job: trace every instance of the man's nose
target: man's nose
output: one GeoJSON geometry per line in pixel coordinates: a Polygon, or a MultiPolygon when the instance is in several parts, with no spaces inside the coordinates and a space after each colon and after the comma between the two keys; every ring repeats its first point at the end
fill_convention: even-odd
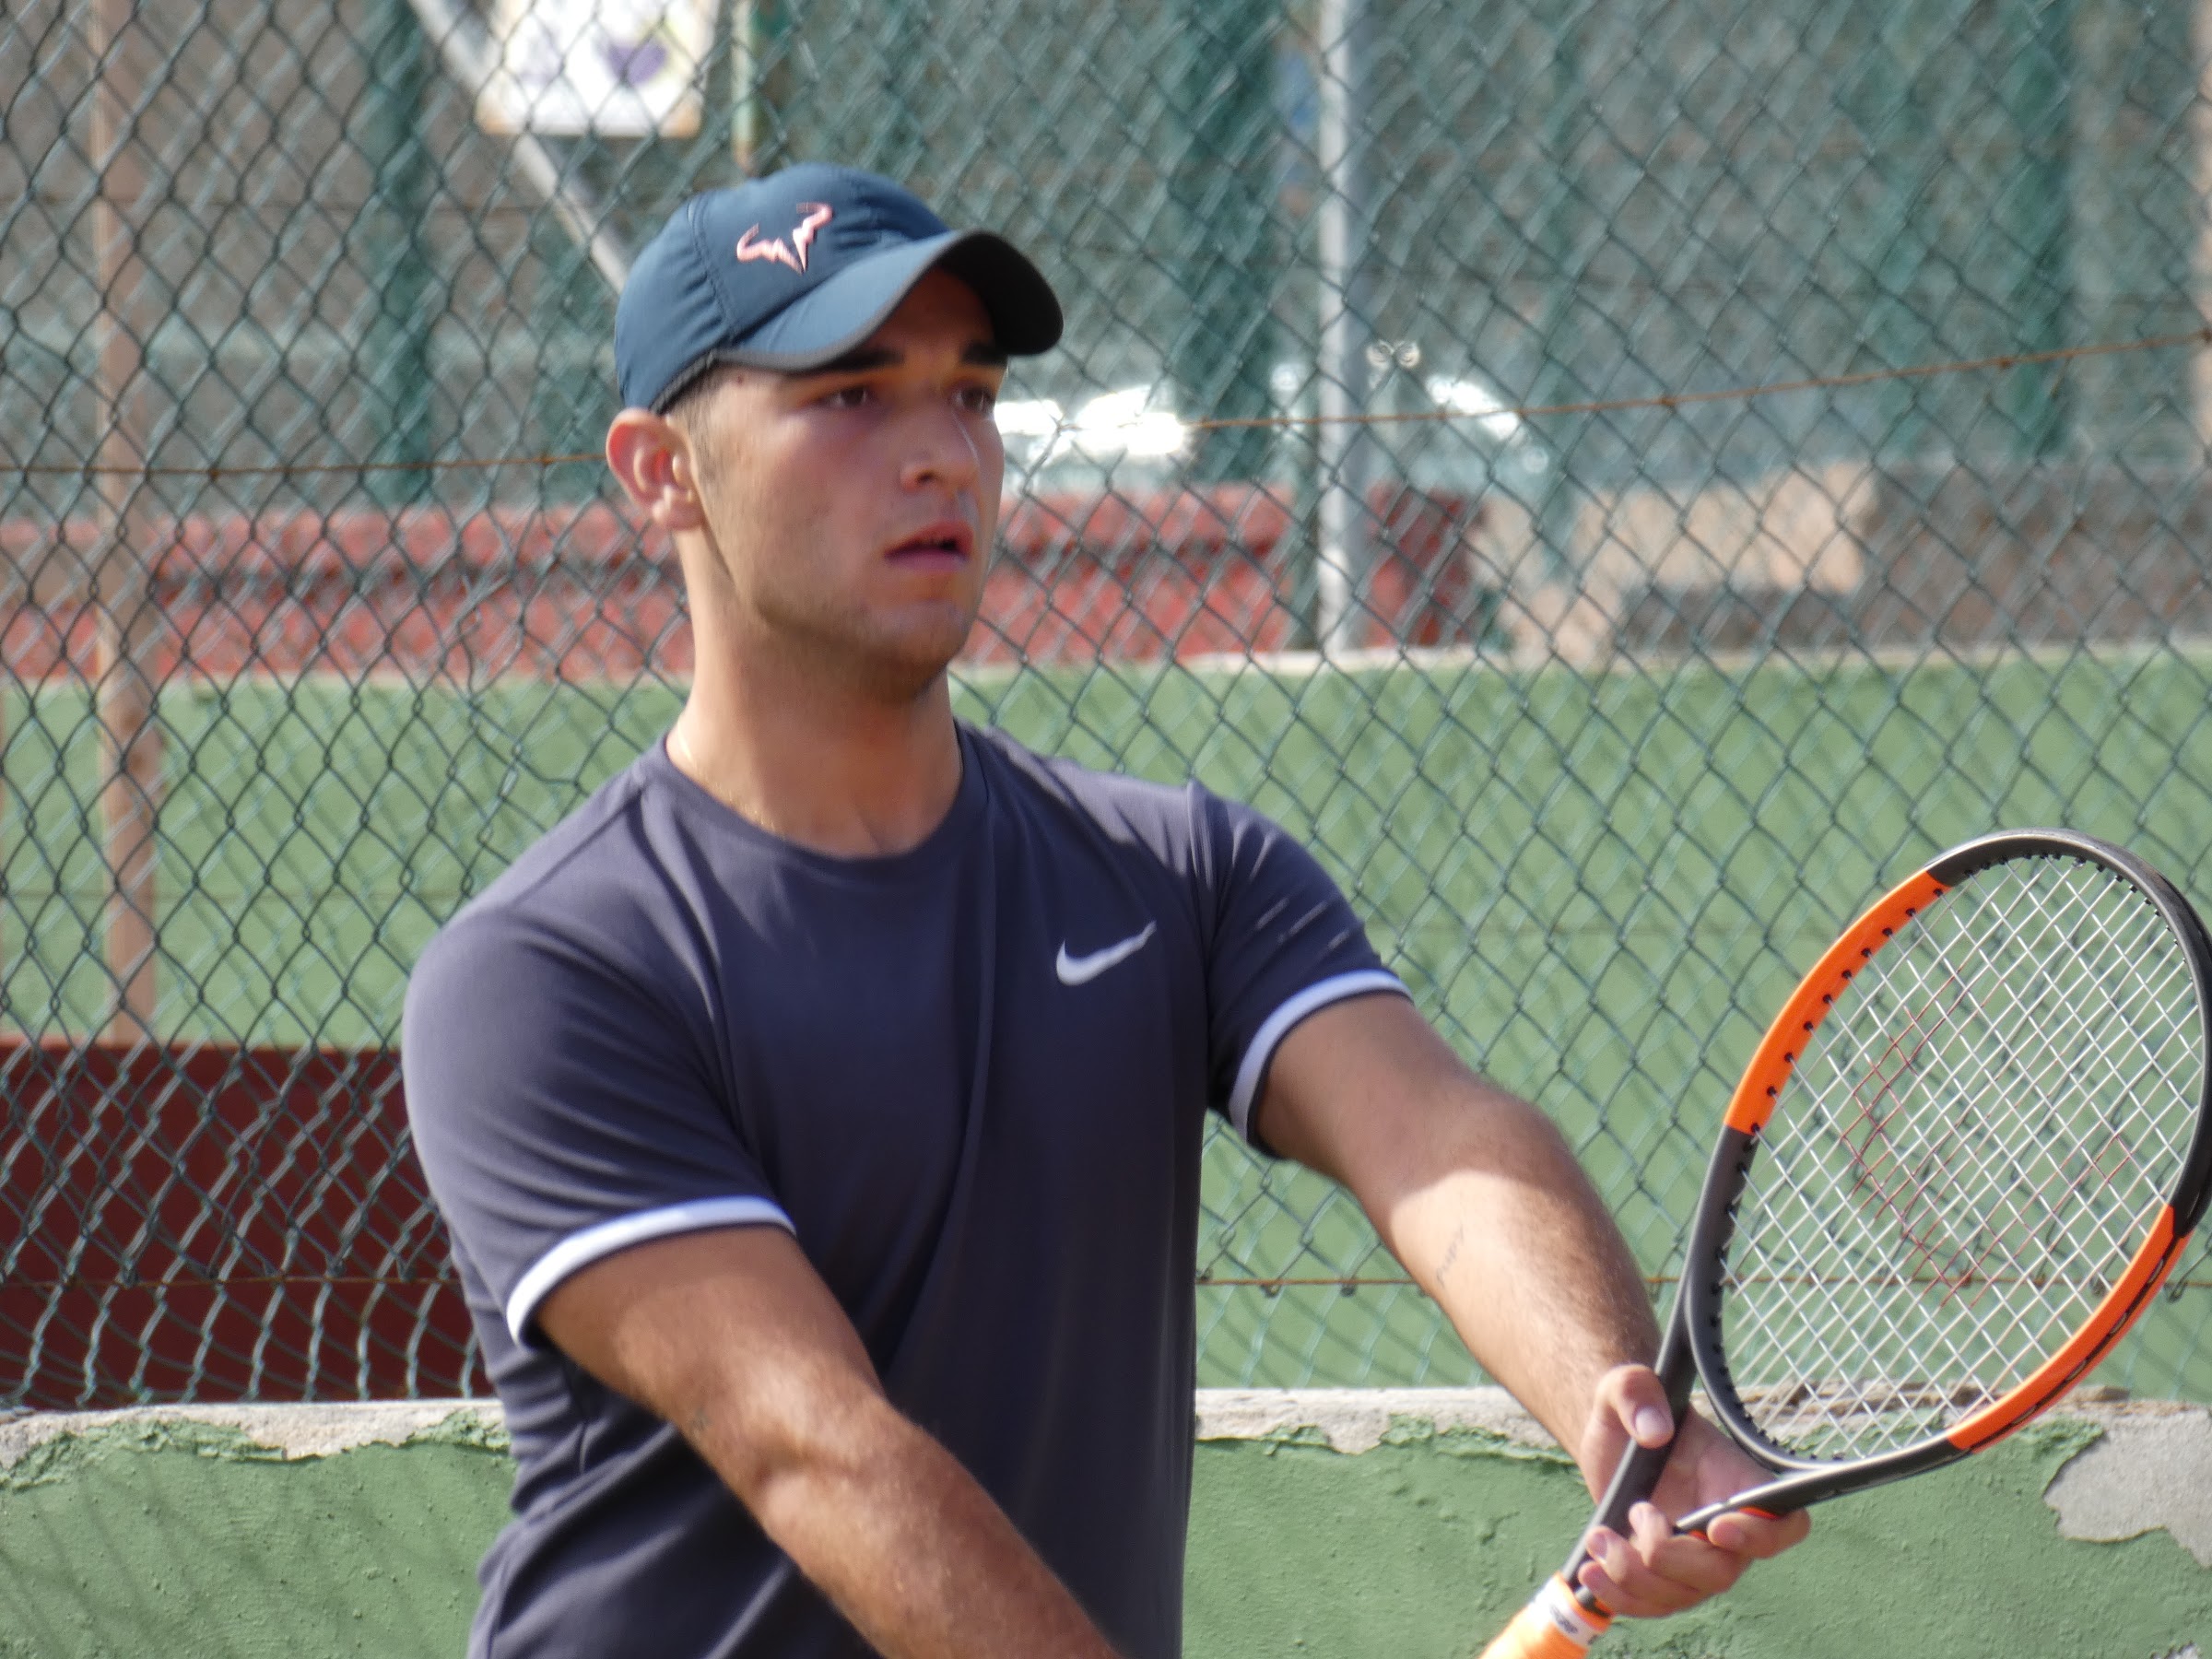
{"type": "Polygon", "coordinates": [[[933,402],[914,417],[906,460],[902,465],[902,482],[910,490],[935,484],[957,492],[972,488],[979,476],[980,462],[967,419],[947,403],[933,402]]]}

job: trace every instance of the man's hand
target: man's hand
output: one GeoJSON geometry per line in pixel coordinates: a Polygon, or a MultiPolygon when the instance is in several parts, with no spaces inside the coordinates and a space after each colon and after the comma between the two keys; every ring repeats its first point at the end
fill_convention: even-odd
{"type": "MultiPolygon", "coordinates": [[[[1593,1560],[1583,1571],[1581,1583],[1612,1614],[1651,1618],[1681,1610],[1732,1586],[1753,1560],[1768,1559],[1800,1542],[1809,1531],[1809,1517],[1802,1512],[1778,1520],[1734,1512],[1715,1519],[1704,1538],[1675,1533],[1671,1519],[1724,1500],[1769,1477],[1724,1435],[1693,1412],[1684,1427],[1652,1500],[1638,1504],[1629,1514],[1630,1535],[1625,1538],[1606,1528],[1594,1528],[1586,1543],[1593,1560]]],[[[1658,1377],[1645,1366],[1620,1366],[1606,1373],[1597,1390],[1577,1458],[1594,1499],[1600,1497],[1631,1440],[1646,1447],[1665,1443],[1674,1427],[1658,1377]]]]}
{"type": "MultiPolygon", "coordinates": [[[[1665,1445],[1673,1426],[1656,1375],[1633,1360],[1655,1352],[1659,1336],[1635,1261],[1563,1138],[1538,1111],[1471,1074],[1406,1000],[1381,994],[1325,1006],[1292,1030],[1278,1048],[1254,1124],[1266,1144],[1351,1189],[1394,1254],[1444,1310],[1475,1357],[1575,1454],[1594,1496],[1602,1491],[1629,1441],[1665,1445]]],[[[1716,1520],[1708,1538],[1677,1537],[1667,1520],[1759,1484],[1764,1474],[1711,1425],[1692,1418],[1650,1504],[1631,1514],[1629,1538],[1595,1534],[1584,1583],[1610,1611],[1636,1617],[1677,1611],[1733,1584],[1751,1560],[1778,1553],[1806,1534],[1803,1514],[1775,1522],[1737,1514],[1716,1520]]]]}

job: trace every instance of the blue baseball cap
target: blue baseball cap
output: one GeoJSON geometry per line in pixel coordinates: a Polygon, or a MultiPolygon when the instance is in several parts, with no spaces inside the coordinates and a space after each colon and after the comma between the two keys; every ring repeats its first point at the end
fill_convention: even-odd
{"type": "Polygon", "coordinates": [[[1055,294],[1037,268],[1006,241],[988,231],[952,229],[914,195],[888,179],[850,168],[809,162],[687,200],[638,256],[618,300],[615,331],[616,367],[623,404],[662,412],[711,369],[724,362],[790,372],[818,367],[864,343],[929,270],[943,268],[973,288],[989,314],[997,346],[1012,356],[1043,353],[1060,339],[1064,319],[1055,294]]]}

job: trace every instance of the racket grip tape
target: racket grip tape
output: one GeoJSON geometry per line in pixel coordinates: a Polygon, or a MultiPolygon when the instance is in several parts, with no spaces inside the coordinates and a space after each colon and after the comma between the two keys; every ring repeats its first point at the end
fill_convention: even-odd
{"type": "MultiPolygon", "coordinates": [[[[1632,1443],[1624,1453],[1599,1506],[1594,1524],[1623,1536],[1629,1535],[1629,1514],[1635,1505],[1650,1498],[1671,1455],[1674,1442],[1670,1441],[1653,1448],[1632,1443]]],[[[1585,1559],[1587,1556],[1578,1556],[1576,1565],[1585,1559]]],[[[1679,1423],[1681,1408],[1677,1407],[1677,1419],[1679,1423]]]]}
{"type": "Polygon", "coordinates": [[[1563,1577],[1554,1576],[1521,1611],[1512,1621],[1483,1652],[1480,1659],[1581,1659],[1611,1622],[1609,1616],[1584,1606],[1576,1598],[1563,1577]]]}

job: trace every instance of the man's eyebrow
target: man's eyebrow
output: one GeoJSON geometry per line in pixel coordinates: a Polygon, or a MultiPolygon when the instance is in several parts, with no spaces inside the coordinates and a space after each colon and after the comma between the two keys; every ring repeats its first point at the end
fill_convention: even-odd
{"type": "MultiPolygon", "coordinates": [[[[885,368],[895,368],[904,361],[904,353],[885,347],[863,345],[830,360],[798,372],[797,378],[827,377],[867,372],[885,368]]],[[[1003,369],[1008,365],[1008,354],[994,342],[979,340],[964,347],[959,359],[964,365],[1003,369]]]]}
{"type": "Polygon", "coordinates": [[[809,378],[864,372],[886,367],[894,367],[903,361],[902,354],[886,347],[864,345],[828,361],[799,371],[798,378],[809,378]]]}

